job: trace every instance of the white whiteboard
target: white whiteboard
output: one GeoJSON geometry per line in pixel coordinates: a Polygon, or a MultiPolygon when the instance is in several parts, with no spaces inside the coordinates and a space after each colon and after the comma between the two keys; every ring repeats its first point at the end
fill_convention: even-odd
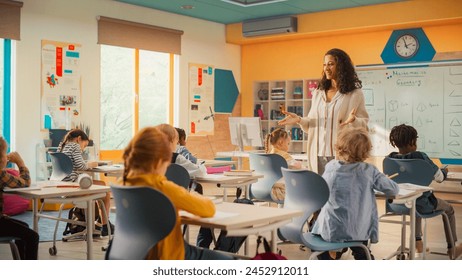
{"type": "Polygon", "coordinates": [[[430,157],[453,159],[462,159],[462,65],[454,65],[452,66],[439,66],[370,70],[358,69],[357,73],[363,85],[362,89],[365,95],[366,108],[370,116],[369,128],[373,146],[372,156],[384,156],[397,150],[390,145],[388,139],[391,128],[396,125],[403,124],[412,125],[418,132],[418,150],[426,152],[430,157]]]}

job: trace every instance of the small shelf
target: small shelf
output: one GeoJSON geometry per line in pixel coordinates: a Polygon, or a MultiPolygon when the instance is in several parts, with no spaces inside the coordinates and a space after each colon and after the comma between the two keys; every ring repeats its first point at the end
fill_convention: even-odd
{"type": "MultiPolygon", "coordinates": [[[[264,136],[273,130],[278,127],[283,127],[276,125],[278,121],[286,117],[280,113],[280,106],[283,106],[287,111],[295,113],[300,116],[306,116],[311,107],[311,101],[312,91],[316,89],[320,79],[299,79],[297,80],[284,80],[262,81],[256,81],[253,83],[254,111],[254,116],[260,117],[264,136]]],[[[288,151],[295,153],[299,153],[306,152],[306,142],[307,138],[299,126],[285,126],[286,130],[290,131],[292,141],[288,151]]]]}

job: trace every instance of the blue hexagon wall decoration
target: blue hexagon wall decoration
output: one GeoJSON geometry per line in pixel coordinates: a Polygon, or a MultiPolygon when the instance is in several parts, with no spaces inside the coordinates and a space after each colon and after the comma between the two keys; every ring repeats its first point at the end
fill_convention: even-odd
{"type": "Polygon", "coordinates": [[[215,95],[214,100],[215,112],[220,113],[232,113],[235,104],[239,94],[239,91],[234,78],[233,74],[231,70],[215,69],[215,74],[214,89],[215,95]]]}
{"type": "Polygon", "coordinates": [[[436,52],[428,38],[422,28],[415,28],[413,29],[408,29],[394,30],[391,35],[384,48],[381,55],[383,62],[387,64],[392,63],[419,62],[431,61],[436,53],[436,52]],[[398,55],[395,49],[395,45],[398,39],[404,35],[410,35],[414,37],[418,40],[419,45],[416,54],[411,57],[407,58],[402,57],[398,55]]]}

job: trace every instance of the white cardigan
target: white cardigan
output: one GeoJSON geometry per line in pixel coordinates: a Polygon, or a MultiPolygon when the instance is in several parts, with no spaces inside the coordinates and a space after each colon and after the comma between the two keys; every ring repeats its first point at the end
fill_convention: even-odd
{"type": "MultiPolygon", "coordinates": [[[[308,169],[314,172],[318,173],[318,126],[317,128],[318,120],[318,106],[325,106],[326,102],[325,91],[317,89],[318,90],[313,91],[311,108],[307,116],[301,119],[300,126],[304,132],[306,132],[308,136],[307,146],[308,160],[308,169]]],[[[349,126],[358,127],[363,127],[367,129],[367,125],[369,120],[369,116],[366,110],[364,96],[361,89],[356,89],[344,95],[343,99],[337,115],[337,120],[334,121],[333,130],[334,135],[337,135],[343,127],[340,127],[340,124],[347,120],[351,111],[355,108],[357,109],[355,121],[344,127],[351,127],[349,126]]],[[[335,136],[333,143],[334,146],[336,142],[335,136]]]]}

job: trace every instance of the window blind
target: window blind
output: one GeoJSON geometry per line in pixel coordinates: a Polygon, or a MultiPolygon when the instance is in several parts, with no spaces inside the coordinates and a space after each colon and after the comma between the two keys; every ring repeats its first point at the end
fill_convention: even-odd
{"type": "Polygon", "coordinates": [[[20,40],[20,14],[23,3],[21,2],[9,0],[0,0],[0,37],[3,38],[16,40],[20,40]]]}
{"type": "Polygon", "coordinates": [[[98,18],[98,44],[103,44],[123,47],[148,50],[153,51],[177,54],[181,54],[181,36],[184,32],[180,30],[165,28],[146,24],[99,16],[98,18]]]}

